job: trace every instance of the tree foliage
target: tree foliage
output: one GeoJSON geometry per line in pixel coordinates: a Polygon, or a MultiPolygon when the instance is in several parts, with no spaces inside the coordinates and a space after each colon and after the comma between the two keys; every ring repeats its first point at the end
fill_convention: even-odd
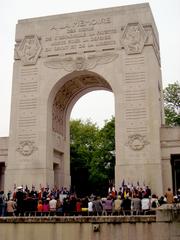
{"type": "Polygon", "coordinates": [[[94,152],[96,148],[95,144],[97,137],[98,131],[98,127],[94,124],[89,121],[89,120],[84,123],[80,120],[74,120],[70,122],[70,144],[71,176],[72,188],[73,186],[78,193],[84,192],[82,193],[87,193],[87,189],[89,189],[89,167],[91,160],[93,157],[93,152],[94,152]]]}
{"type": "Polygon", "coordinates": [[[170,84],[164,89],[164,93],[165,113],[165,122],[167,125],[174,126],[180,126],[180,85],[178,82],[174,82],[176,83],[170,84]]]}
{"type": "Polygon", "coordinates": [[[101,130],[95,124],[90,121],[83,122],[80,120],[74,120],[70,122],[70,138],[71,170],[71,178],[72,186],[76,191],[80,195],[94,193],[99,194],[103,194],[107,193],[108,185],[110,180],[114,179],[114,168],[115,160],[114,151],[115,147],[114,132],[114,117],[110,121],[106,121],[104,126],[101,130]]]}
{"type": "Polygon", "coordinates": [[[115,156],[115,132],[114,134],[115,128],[114,124],[115,122],[114,117],[112,117],[110,121],[106,121],[105,124],[103,128],[99,130],[96,145],[97,146],[95,152],[94,150],[94,155],[90,164],[90,168],[89,170],[90,174],[89,179],[93,186],[99,188],[97,189],[101,189],[101,192],[105,194],[106,191],[107,193],[107,187],[108,189],[109,182],[114,180],[114,176],[115,156]]]}

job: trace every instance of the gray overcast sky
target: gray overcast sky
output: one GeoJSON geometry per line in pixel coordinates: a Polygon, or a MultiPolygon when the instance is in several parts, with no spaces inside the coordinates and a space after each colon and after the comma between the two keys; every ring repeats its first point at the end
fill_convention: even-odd
{"type": "MultiPolygon", "coordinates": [[[[13,54],[15,34],[15,26],[18,20],[28,18],[65,13],[102,8],[126,5],[138,3],[149,2],[152,10],[159,33],[161,54],[163,86],[167,86],[168,83],[172,83],[180,80],[180,26],[179,28],[180,20],[180,0],[152,0],[146,1],[130,0],[92,0],[88,1],[82,0],[7,0],[1,0],[0,7],[0,136],[9,136],[10,107],[11,97],[12,73],[13,67],[13,54]]],[[[113,101],[113,95],[110,93],[102,91],[104,92],[93,92],[84,96],[76,103],[71,116],[74,118],[81,118],[85,119],[90,118],[95,122],[102,126],[103,120],[110,118],[114,112],[113,101]]]]}

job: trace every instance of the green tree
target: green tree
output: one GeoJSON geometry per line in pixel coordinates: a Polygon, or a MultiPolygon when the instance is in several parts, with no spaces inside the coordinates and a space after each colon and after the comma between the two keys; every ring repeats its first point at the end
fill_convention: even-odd
{"type": "Polygon", "coordinates": [[[178,82],[174,82],[176,83],[170,84],[164,89],[164,99],[165,109],[164,107],[165,113],[165,122],[167,125],[174,126],[180,126],[180,85],[178,82]]]}
{"type": "Polygon", "coordinates": [[[71,177],[72,187],[75,188],[76,192],[80,195],[82,193],[87,194],[89,189],[91,188],[89,181],[89,167],[94,154],[94,152],[96,149],[97,136],[99,131],[98,126],[97,128],[96,124],[91,123],[88,119],[85,123],[81,120],[74,120],[70,122],[70,143],[71,173],[71,177]]]}
{"type": "Polygon", "coordinates": [[[90,179],[93,185],[98,187],[98,189],[101,189],[101,194],[106,194],[108,188],[109,182],[113,182],[114,178],[115,157],[115,119],[113,116],[109,121],[105,121],[105,125],[104,126],[99,132],[97,142],[98,140],[96,151],[94,152],[94,156],[91,162],[90,169],[90,179]]]}
{"type": "Polygon", "coordinates": [[[71,121],[70,125],[71,145],[71,179],[72,184],[75,188],[76,192],[80,195],[93,193],[102,195],[107,193],[108,185],[110,180],[114,179],[115,150],[114,129],[114,116],[110,121],[106,121],[104,127],[100,129],[94,124],[89,121],[83,122],[80,120],[75,120],[71,121]]]}

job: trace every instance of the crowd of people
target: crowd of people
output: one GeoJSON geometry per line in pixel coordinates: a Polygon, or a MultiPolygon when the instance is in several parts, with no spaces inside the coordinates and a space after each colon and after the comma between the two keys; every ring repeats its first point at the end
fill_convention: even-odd
{"type": "Polygon", "coordinates": [[[164,195],[159,198],[154,194],[151,193],[151,189],[147,186],[129,186],[124,184],[117,192],[114,187],[109,187],[108,192],[106,197],[100,197],[92,194],[89,196],[82,198],[77,197],[76,193],[70,191],[66,188],[57,189],[59,188],[50,189],[49,187],[41,187],[38,192],[34,186],[30,189],[27,187],[20,186],[14,189],[14,192],[9,191],[6,196],[2,190],[0,193],[0,216],[27,216],[31,215],[42,216],[49,216],[57,215],[61,216],[74,215],[126,215],[155,214],[155,209],[163,204],[170,204],[180,202],[180,188],[175,197],[169,187],[167,191],[164,195]]]}

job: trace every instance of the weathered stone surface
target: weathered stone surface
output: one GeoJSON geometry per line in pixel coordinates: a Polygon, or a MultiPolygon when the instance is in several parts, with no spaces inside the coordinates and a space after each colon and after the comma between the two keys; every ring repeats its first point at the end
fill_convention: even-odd
{"type": "MultiPolygon", "coordinates": [[[[164,121],[162,105],[162,89],[158,33],[154,21],[149,4],[140,4],[75,13],[36,18],[19,20],[16,29],[12,97],[10,132],[8,143],[8,162],[4,156],[6,164],[5,181],[5,190],[13,189],[14,184],[19,185],[44,185],[63,187],[70,187],[69,119],[72,108],[79,98],[88,92],[101,89],[113,92],[115,97],[116,139],[116,156],[115,179],[116,189],[118,190],[123,180],[132,183],[140,182],[150,186],[155,194],[161,195],[168,186],[172,186],[172,181],[170,175],[170,161],[168,161],[168,171],[162,163],[162,153],[161,148],[165,143],[161,142],[160,129],[164,121]]],[[[174,153],[174,149],[168,153],[174,153]]],[[[163,155],[165,150],[163,146],[163,155]]]]}
{"type": "Polygon", "coordinates": [[[37,217],[31,217],[27,216],[29,217],[1,217],[0,219],[0,223],[140,223],[138,222],[147,223],[151,223],[156,221],[156,216],[108,216],[60,216],[55,216],[43,217],[45,216],[37,217]]]}
{"type": "Polygon", "coordinates": [[[174,220],[168,221],[165,217],[163,222],[163,217],[158,221],[155,216],[125,216],[121,217],[117,216],[95,217],[72,217],[67,216],[63,217],[32,217],[0,218],[0,224],[1,240],[11,239],[15,238],[19,240],[35,240],[41,238],[46,240],[59,239],[72,239],[77,240],[82,239],[87,240],[85,239],[93,240],[97,238],[101,240],[107,240],[112,239],[117,240],[121,238],[125,240],[130,240],[134,239],[143,240],[170,240],[179,239],[180,229],[180,223],[174,220]]]}

